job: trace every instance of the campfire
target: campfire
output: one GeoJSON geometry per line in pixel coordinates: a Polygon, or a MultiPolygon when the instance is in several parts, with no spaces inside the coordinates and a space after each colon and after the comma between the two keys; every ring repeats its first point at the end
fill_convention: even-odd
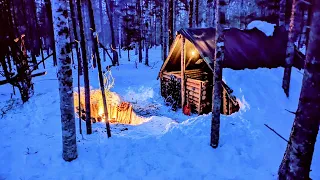
{"type": "MultiPolygon", "coordinates": [[[[108,117],[107,117],[110,123],[128,124],[135,125],[142,124],[143,122],[143,118],[139,116],[134,112],[131,104],[127,102],[124,102],[120,97],[120,96],[113,92],[108,91],[110,92],[106,92],[106,96],[108,113],[108,117]]],[[[90,93],[90,99],[91,107],[90,105],[91,114],[91,118],[93,122],[105,122],[106,116],[105,118],[103,106],[102,95],[100,90],[91,90],[90,93]]],[[[81,119],[85,120],[85,102],[84,89],[82,88],[80,92],[80,104],[82,115],[81,119]]],[[[74,100],[75,110],[78,115],[79,110],[78,93],[74,91],[74,100]]]]}

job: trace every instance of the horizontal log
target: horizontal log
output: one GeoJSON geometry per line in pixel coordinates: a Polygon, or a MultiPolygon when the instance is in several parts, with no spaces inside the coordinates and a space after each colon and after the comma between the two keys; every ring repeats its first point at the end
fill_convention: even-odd
{"type": "Polygon", "coordinates": [[[187,91],[187,95],[197,97],[199,96],[199,93],[193,91],[189,91],[188,93],[187,91]]]}
{"type": "MultiPolygon", "coordinates": [[[[16,74],[15,76],[9,79],[4,80],[0,81],[0,85],[3,85],[9,83],[19,82],[18,78],[17,80],[18,76],[16,74]]],[[[31,74],[31,77],[35,77],[39,76],[46,75],[47,72],[46,71],[42,72],[33,74],[31,74]]]]}
{"type": "Polygon", "coordinates": [[[186,98],[189,100],[191,100],[199,103],[200,101],[198,97],[190,96],[186,98]]]}
{"type": "Polygon", "coordinates": [[[187,85],[186,88],[188,90],[199,94],[200,92],[201,91],[197,88],[192,87],[187,85]]]}
{"type": "MultiPolygon", "coordinates": [[[[194,69],[192,70],[187,70],[185,71],[186,73],[191,72],[203,71],[200,69],[194,69]]],[[[169,71],[171,72],[166,72],[169,73],[179,73],[182,71],[169,71]]]]}
{"type": "MultiPolygon", "coordinates": [[[[163,78],[170,80],[171,80],[171,76],[172,74],[169,75],[165,74],[164,73],[163,78]]],[[[178,79],[180,79],[181,75],[180,77],[177,77],[175,74],[174,76],[178,79]]]]}
{"type": "Polygon", "coordinates": [[[188,87],[198,89],[199,93],[200,91],[200,85],[195,84],[190,82],[186,82],[186,86],[190,86],[188,87]]]}

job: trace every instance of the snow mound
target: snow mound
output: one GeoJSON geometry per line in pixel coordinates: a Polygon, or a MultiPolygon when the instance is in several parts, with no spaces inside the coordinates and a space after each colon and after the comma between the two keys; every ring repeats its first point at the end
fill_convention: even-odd
{"type": "Polygon", "coordinates": [[[258,29],[263,32],[268,36],[272,36],[274,31],[275,24],[273,24],[263,21],[255,20],[248,24],[247,29],[252,29],[256,27],[258,29]]]}

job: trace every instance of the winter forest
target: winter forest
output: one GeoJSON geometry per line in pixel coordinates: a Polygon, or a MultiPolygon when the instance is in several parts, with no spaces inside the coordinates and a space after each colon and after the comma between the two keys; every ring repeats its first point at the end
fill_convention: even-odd
{"type": "Polygon", "coordinates": [[[0,180],[31,179],[120,179],[207,179],[238,180],[257,179],[302,180],[309,179],[320,180],[320,144],[317,140],[320,117],[320,1],[316,0],[16,0],[0,0],[0,180]]]}

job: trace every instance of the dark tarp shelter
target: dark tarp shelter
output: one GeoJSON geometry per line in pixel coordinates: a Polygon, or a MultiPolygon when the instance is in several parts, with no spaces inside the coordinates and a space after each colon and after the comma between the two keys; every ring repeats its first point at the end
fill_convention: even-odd
{"type": "MultiPolygon", "coordinates": [[[[161,93],[164,98],[172,97],[176,92],[181,92],[174,98],[174,102],[181,102],[181,108],[185,103],[185,99],[189,102],[194,110],[200,114],[210,112],[211,108],[212,98],[213,80],[212,78],[214,66],[215,40],[215,28],[199,28],[197,29],[181,29],[171,47],[167,58],[161,68],[159,75],[161,79],[161,93]]],[[[222,61],[222,68],[230,68],[235,70],[248,69],[285,67],[285,62],[288,34],[284,27],[276,27],[272,36],[267,36],[261,31],[256,28],[249,30],[241,30],[233,28],[224,30],[222,37],[224,41],[224,58],[222,61]]],[[[223,83],[221,113],[226,114],[231,114],[239,110],[239,105],[232,93],[232,91],[227,85],[223,83]]],[[[304,55],[295,48],[294,66],[300,69],[304,67],[304,55]]]]}
{"type": "MultiPolygon", "coordinates": [[[[285,62],[286,50],[288,35],[284,27],[277,27],[276,25],[273,36],[267,36],[262,32],[256,28],[249,30],[241,30],[234,28],[227,29],[223,32],[225,51],[225,58],[222,63],[223,68],[229,68],[237,70],[248,68],[251,69],[255,69],[263,67],[268,68],[285,67],[285,62]]],[[[214,51],[215,28],[191,28],[189,29],[181,29],[178,33],[177,40],[180,36],[184,36],[188,41],[186,45],[186,49],[189,50],[189,48],[195,47],[200,55],[209,67],[213,71],[214,51]]],[[[181,47],[180,43],[176,43],[175,47],[173,46],[171,57],[169,57],[163,65],[161,71],[165,69],[169,71],[180,69],[180,57],[181,47]]],[[[296,49],[295,51],[294,66],[299,69],[303,68],[304,64],[304,55],[296,49]]],[[[195,63],[194,61],[189,64],[195,63]]]]}

